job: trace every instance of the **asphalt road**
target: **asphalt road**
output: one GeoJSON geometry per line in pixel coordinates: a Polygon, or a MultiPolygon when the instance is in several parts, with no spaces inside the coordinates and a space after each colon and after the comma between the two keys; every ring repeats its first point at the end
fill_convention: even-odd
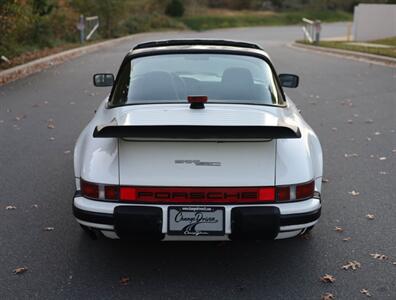
{"type": "MultiPolygon", "coordinates": [[[[153,298],[170,299],[319,299],[323,293],[330,292],[338,299],[364,299],[361,289],[367,289],[374,299],[396,299],[396,194],[395,190],[396,132],[396,69],[287,47],[287,43],[301,36],[300,27],[279,27],[221,30],[199,33],[155,33],[142,36],[114,47],[87,55],[0,88],[0,299],[149,299],[153,298]],[[125,53],[134,43],[152,39],[177,38],[194,36],[228,38],[252,41],[261,44],[272,57],[279,72],[295,72],[301,76],[301,88],[288,91],[309,123],[320,137],[324,151],[325,176],[328,180],[323,189],[323,215],[309,239],[297,239],[269,242],[231,243],[128,243],[103,239],[93,241],[83,234],[72,216],[71,201],[74,190],[72,152],[75,140],[109,90],[92,87],[91,75],[96,72],[116,71],[125,53]],[[343,265],[352,260],[360,261],[361,267],[354,271],[341,269],[343,265]],[[330,274],[336,277],[335,283],[322,283],[319,278],[325,274],[330,274]],[[27,267],[28,271],[20,275],[12,274],[17,267],[27,267]],[[389,259],[381,260],[370,257],[372,253],[385,254],[389,259]],[[129,277],[128,285],[120,285],[121,276],[129,277]],[[373,214],[376,218],[369,220],[366,214],[373,214]],[[335,226],[342,227],[343,232],[336,231],[335,226]],[[54,231],[45,231],[45,227],[53,227],[54,231]],[[48,129],[48,121],[56,127],[48,129]],[[351,195],[352,190],[360,193],[355,196],[351,195]],[[7,211],[6,206],[17,207],[7,211]]],[[[324,26],[324,36],[341,36],[347,31],[344,23],[324,26]]]]}

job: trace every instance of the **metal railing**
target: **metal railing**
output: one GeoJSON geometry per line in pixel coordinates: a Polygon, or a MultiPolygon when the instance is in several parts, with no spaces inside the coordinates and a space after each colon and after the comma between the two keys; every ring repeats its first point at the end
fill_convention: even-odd
{"type": "Polygon", "coordinates": [[[80,42],[82,43],[85,41],[89,40],[95,32],[99,27],[99,17],[97,16],[85,17],[82,15],[80,15],[80,19],[78,25],[77,23],[77,28],[80,32],[80,42]],[[88,34],[86,36],[85,34],[85,30],[86,28],[90,30],[88,34]]]}
{"type": "Polygon", "coordinates": [[[313,43],[318,44],[320,40],[321,26],[321,21],[319,20],[315,20],[315,21],[307,19],[308,18],[303,18],[302,20],[304,24],[302,28],[302,29],[304,36],[304,40],[307,41],[312,44],[313,43]]]}

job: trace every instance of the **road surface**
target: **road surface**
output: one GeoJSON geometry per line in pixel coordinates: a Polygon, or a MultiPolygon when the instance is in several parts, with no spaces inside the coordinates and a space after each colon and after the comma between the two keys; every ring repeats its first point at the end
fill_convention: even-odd
{"type": "MultiPolygon", "coordinates": [[[[151,33],[108,49],[89,54],[0,88],[0,299],[214,299],[319,299],[326,291],[340,299],[364,299],[361,289],[367,289],[374,299],[396,299],[396,191],[395,187],[396,135],[396,69],[287,47],[288,43],[302,36],[300,27],[274,27],[218,30],[201,33],[151,33]],[[179,38],[183,37],[231,38],[259,43],[269,52],[279,72],[298,73],[301,77],[300,89],[286,91],[302,111],[304,117],[320,137],[324,152],[325,182],[323,190],[323,215],[309,239],[297,239],[269,242],[231,243],[128,243],[103,239],[93,241],[83,234],[72,216],[71,203],[74,191],[72,150],[76,139],[109,89],[92,87],[92,74],[98,72],[115,72],[127,50],[136,43],[152,39],[179,38]],[[362,266],[356,270],[343,270],[342,266],[356,259],[362,266]],[[335,283],[322,283],[319,278],[326,274],[334,275],[335,283]],[[17,267],[26,267],[29,271],[19,275],[12,274],[17,267]],[[389,259],[381,260],[369,256],[376,253],[385,254],[389,259]],[[129,277],[127,285],[120,284],[120,277],[129,277]],[[17,209],[5,209],[13,205],[17,209]]],[[[324,36],[343,36],[346,31],[346,24],[324,25],[324,36]]]]}

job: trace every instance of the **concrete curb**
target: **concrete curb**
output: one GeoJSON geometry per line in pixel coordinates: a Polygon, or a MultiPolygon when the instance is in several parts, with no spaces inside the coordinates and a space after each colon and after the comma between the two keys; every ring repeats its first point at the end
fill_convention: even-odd
{"type": "Polygon", "coordinates": [[[79,56],[106,48],[130,39],[132,39],[145,34],[146,33],[141,33],[127,36],[115,39],[109,40],[91,45],[76,48],[68,50],[45,57],[29,62],[25,64],[14,67],[0,72],[0,86],[4,85],[8,83],[28,76],[32,74],[40,72],[53,66],[61,64],[73,58],[79,57],[79,56]]]}
{"type": "Polygon", "coordinates": [[[306,45],[298,43],[293,43],[288,46],[294,48],[298,48],[313,51],[319,52],[342,57],[353,59],[361,61],[383,65],[391,67],[396,67],[396,59],[394,58],[378,55],[371,54],[360,52],[346,50],[330,48],[315,46],[306,45]]]}

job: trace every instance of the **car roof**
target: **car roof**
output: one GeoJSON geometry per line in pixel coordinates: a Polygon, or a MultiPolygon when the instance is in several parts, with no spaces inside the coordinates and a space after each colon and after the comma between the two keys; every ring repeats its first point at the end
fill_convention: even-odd
{"type": "Polygon", "coordinates": [[[127,56],[137,54],[148,54],[151,52],[165,51],[168,50],[177,51],[179,50],[184,52],[189,50],[194,51],[194,50],[221,51],[229,52],[230,51],[244,52],[247,54],[258,54],[263,55],[269,58],[268,54],[259,46],[256,44],[246,42],[229,40],[205,39],[182,39],[178,40],[164,40],[152,41],[141,43],[137,45],[128,52],[127,56]]]}

